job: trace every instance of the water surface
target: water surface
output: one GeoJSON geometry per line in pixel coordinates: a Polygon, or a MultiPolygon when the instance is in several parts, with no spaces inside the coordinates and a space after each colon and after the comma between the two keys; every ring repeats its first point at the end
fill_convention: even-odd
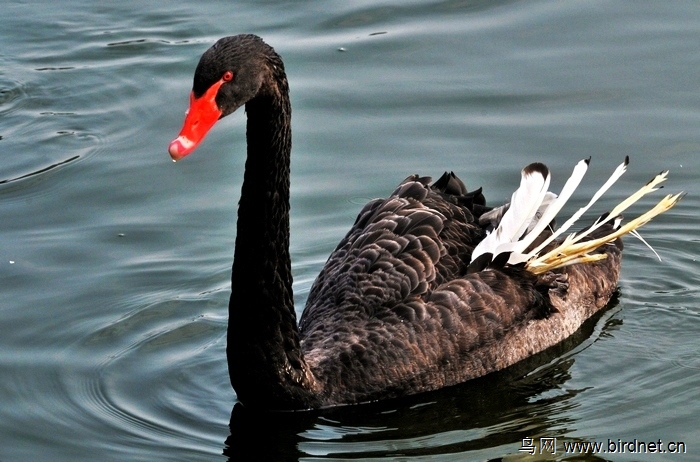
{"type": "Polygon", "coordinates": [[[606,454],[582,456],[578,460],[693,460],[700,449],[700,386],[698,276],[700,137],[700,10],[696,2],[417,1],[407,2],[161,2],[158,7],[128,0],[117,5],[61,0],[44,4],[9,2],[0,21],[0,290],[0,460],[180,460],[271,459],[520,460],[523,438],[557,437],[562,461],[561,442],[623,440],[686,442],[687,454],[606,454]],[[239,408],[228,380],[225,358],[226,313],[235,221],[245,153],[244,114],[235,114],[219,124],[195,154],[174,165],[165,150],[181,126],[194,68],[201,53],[219,37],[244,32],[258,33],[284,57],[292,91],[294,143],[292,166],[292,255],[298,313],[319,269],[367,199],[386,195],[408,174],[434,175],[453,169],[471,188],[483,185],[490,204],[502,203],[518,184],[520,167],[537,160],[549,164],[557,190],[579,158],[593,157],[590,172],[568,212],[581,205],[627,154],[633,159],[628,172],[595,211],[601,213],[663,169],[671,170],[667,191],[688,191],[682,204],[643,229],[643,235],[662,257],[661,263],[639,241],[628,239],[618,298],[568,342],[514,368],[465,385],[400,401],[303,414],[261,415],[239,408]]]}

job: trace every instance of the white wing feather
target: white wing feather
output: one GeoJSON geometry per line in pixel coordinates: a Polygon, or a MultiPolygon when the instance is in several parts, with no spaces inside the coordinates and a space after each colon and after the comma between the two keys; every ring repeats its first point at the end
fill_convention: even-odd
{"type": "Polygon", "coordinates": [[[483,254],[490,253],[495,256],[505,251],[517,241],[528,228],[546,195],[550,180],[548,169],[542,164],[531,164],[522,170],[520,187],[512,194],[510,206],[503,216],[497,228],[486,236],[476,247],[472,254],[472,261],[483,254]]]}
{"type": "MultiPolygon", "coordinates": [[[[685,194],[664,197],[654,208],[623,226],[619,226],[620,214],[645,195],[658,189],[658,185],[666,179],[667,171],[661,173],[582,232],[569,235],[554,249],[540,256],[541,251],[575,223],[626,171],[630,158],[626,158],[593,196],[589,202],[581,208],[556,231],[528,254],[523,253],[547,227],[569,199],[580,183],[587,170],[589,160],[583,160],[578,163],[558,197],[547,190],[550,182],[549,170],[541,163],[532,164],[523,169],[519,188],[512,195],[510,205],[495,230],[487,235],[475,248],[472,255],[472,262],[482,255],[491,253],[491,260],[504,253],[509,253],[508,265],[527,262],[525,269],[537,274],[553,269],[572,264],[593,262],[605,258],[605,254],[588,254],[593,250],[625,234],[633,234],[650,247],[635,230],[651,219],[673,207],[685,194]],[[587,241],[579,242],[613,219],[618,221],[608,235],[587,241]]],[[[474,268],[483,267],[481,261],[474,268]]]]}

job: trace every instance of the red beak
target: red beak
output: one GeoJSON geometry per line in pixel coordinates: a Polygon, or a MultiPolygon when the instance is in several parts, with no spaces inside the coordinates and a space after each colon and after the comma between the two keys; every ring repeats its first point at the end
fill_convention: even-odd
{"type": "Polygon", "coordinates": [[[224,82],[223,78],[210,87],[201,97],[195,98],[194,93],[190,93],[190,105],[186,115],[183,127],[178,137],[170,143],[168,151],[173,160],[176,161],[184,157],[196,149],[196,148],[220,117],[222,113],[216,102],[216,96],[220,87],[224,82]]]}

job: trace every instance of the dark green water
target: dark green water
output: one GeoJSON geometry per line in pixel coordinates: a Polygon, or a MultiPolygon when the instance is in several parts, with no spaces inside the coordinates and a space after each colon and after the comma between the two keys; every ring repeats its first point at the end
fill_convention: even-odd
{"type": "Polygon", "coordinates": [[[557,438],[557,460],[697,460],[700,455],[700,310],[697,254],[700,237],[700,5],[696,2],[421,1],[407,2],[160,2],[159,7],[131,1],[116,3],[59,0],[45,3],[5,2],[0,28],[0,461],[155,461],[236,460],[526,460],[522,438],[557,438]],[[671,170],[667,192],[688,191],[682,204],[641,231],[663,258],[661,263],[638,241],[628,238],[618,301],[564,345],[508,371],[466,385],[402,401],[309,413],[260,416],[235,407],[225,362],[226,313],[236,211],[245,153],[244,114],[236,114],[219,124],[196,153],[174,165],[165,150],[181,127],[194,68],[201,53],[219,37],[242,32],[259,33],[284,56],[292,90],[294,143],[292,166],[292,253],[297,306],[300,312],[313,279],[366,200],[385,195],[408,174],[438,175],[452,169],[472,187],[483,186],[491,204],[503,202],[518,184],[520,168],[534,160],[548,163],[558,190],[578,159],[593,156],[590,173],[568,211],[582,205],[626,154],[633,159],[628,173],[601,201],[595,212],[603,212],[661,170],[671,170]],[[686,454],[609,453],[574,457],[563,452],[564,441],[684,441],[686,454]]]}

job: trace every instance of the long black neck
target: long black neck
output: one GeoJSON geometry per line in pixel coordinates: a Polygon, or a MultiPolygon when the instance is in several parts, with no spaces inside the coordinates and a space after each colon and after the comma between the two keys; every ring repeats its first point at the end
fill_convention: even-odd
{"type": "Polygon", "coordinates": [[[229,319],[227,351],[230,379],[240,401],[247,405],[277,409],[309,407],[314,404],[314,379],[305,362],[301,352],[297,325],[293,302],[291,265],[289,250],[289,186],[291,142],[291,111],[286,77],[281,66],[275,66],[272,81],[264,85],[256,97],[246,104],[248,151],[241,197],[239,205],[235,252],[232,270],[232,291],[229,307],[229,319]]]}

